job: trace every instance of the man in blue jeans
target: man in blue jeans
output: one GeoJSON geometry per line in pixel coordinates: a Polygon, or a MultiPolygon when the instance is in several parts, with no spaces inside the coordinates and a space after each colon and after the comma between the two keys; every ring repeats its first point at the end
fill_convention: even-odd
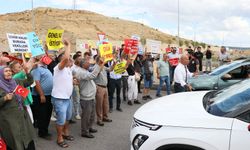
{"type": "Polygon", "coordinates": [[[171,90],[170,84],[169,67],[168,56],[167,54],[163,54],[163,59],[158,61],[157,66],[157,78],[160,79],[160,83],[157,89],[156,97],[157,95],[157,97],[161,97],[161,94],[160,94],[162,87],[165,81],[167,91],[167,95],[170,95],[171,94],[170,90],[171,90]]]}

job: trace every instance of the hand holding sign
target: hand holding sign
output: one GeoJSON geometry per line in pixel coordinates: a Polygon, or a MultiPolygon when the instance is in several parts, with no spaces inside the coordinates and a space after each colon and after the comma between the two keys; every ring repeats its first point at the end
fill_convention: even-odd
{"type": "Polygon", "coordinates": [[[63,40],[64,45],[68,47],[69,45],[70,47],[70,42],[66,39],[63,40]]]}

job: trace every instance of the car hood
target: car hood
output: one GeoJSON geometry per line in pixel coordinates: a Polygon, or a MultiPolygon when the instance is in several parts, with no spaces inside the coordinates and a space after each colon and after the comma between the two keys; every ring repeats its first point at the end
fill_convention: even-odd
{"type": "Polygon", "coordinates": [[[138,109],[134,115],[135,118],[141,121],[148,123],[159,125],[173,126],[186,127],[209,128],[224,129],[231,129],[231,125],[233,120],[232,118],[221,117],[215,116],[210,114],[204,109],[202,100],[204,96],[208,91],[201,91],[197,92],[186,92],[174,94],[156,99],[149,102],[138,109]]]}
{"type": "Polygon", "coordinates": [[[205,74],[207,75],[201,75],[188,79],[189,84],[190,83],[194,90],[199,89],[213,89],[217,82],[218,82],[217,79],[218,81],[218,76],[212,76],[205,74]]]}

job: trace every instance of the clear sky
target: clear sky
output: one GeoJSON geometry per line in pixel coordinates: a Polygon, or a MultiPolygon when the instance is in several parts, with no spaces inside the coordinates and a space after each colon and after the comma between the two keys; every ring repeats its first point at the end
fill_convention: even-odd
{"type": "MultiPolygon", "coordinates": [[[[243,47],[250,47],[250,9],[249,0],[179,0],[180,16],[180,36],[189,39],[216,45],[223,45],[243,47]]],[[[178,15],[178,0],[154,0],[156,1],[148,0],[75,0],[77,9],[82,9],[91,11],[105,15],[140,22],[164,32],[173,35],[177,35],[178,15]]],[[[0,14],[15,12],[31,9],[31,4],[32,0],[0,0],[0,14]]],[[[34,4],[34,7],[49,7],[69,9],[73,8],[73,0],[33,0],[34,4]]]]}

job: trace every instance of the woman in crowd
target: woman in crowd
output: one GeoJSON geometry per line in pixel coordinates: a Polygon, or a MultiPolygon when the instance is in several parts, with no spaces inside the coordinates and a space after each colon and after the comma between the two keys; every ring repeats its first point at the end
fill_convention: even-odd
{"type": "Polygon", "coordinates": [[[5,141],[7,145],[7,150],[35,150],[34,137],[34,131],[32,123],[30,118],[26,110],[26,108],[23,102],[23,98],[15,93],[15,90],[18,84],[22,86],[27,87],[33,83],[33,79],[28,70],[29,70],[27,66],[24,66],[27,79],[23,80],[14,80],[12,77],[12,72],[9,67],[5,67],[0,70],[0,133],[2,137],[5,141]]]}

